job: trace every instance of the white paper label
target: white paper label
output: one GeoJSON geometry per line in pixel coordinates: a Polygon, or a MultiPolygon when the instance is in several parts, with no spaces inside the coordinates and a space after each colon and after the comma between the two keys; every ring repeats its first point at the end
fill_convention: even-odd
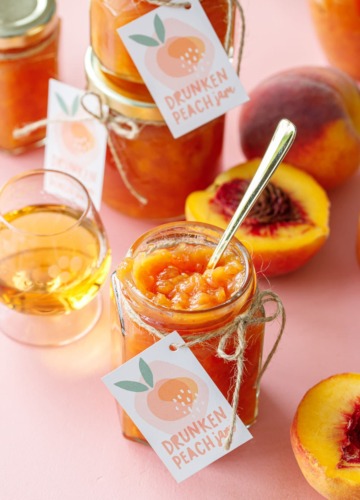
{"type": "MultiPolygon", "coordinates": [[[[83,109],[80,103],[80,98],[85,92],[51,78],[49,85],[47,136],[45,150],[44,168],[57,170],[71,174],[85,185],[97,210],[100,210],[104,172],[107,136],[107,130],[103,125],[83,109]]],[[[98,114],[98,101],[89,95],[86,100],[86,104],[90,111],[98,114]]],[[[57,192],[67,195],[63,191],[61,186],[51,185],[52,192],[57,192]]]]}
{"type": "Polygon", "coordinates": [[[162,114],[174,138],[179,137],[222,115],[231,109],[245,102],[248,98],[241,83],[206,14],[198,0],[191,0],[191,8],[161,7],[118,29],[118,33],[129,52],[137,68],[162,114]]]}
{"type": "Polygon", "coordinates": [[[224,445],[229,432],[232,413],[233,409],[187,346],[171,350],[171,345],[184,346],[184,341],[177,332],[173,332],[162,339],[106,376],[102,380],[119,403],[137,426],[174,477],[178,483],[253,438],[238,416],[230,450],[225,450],[224,445]]]}

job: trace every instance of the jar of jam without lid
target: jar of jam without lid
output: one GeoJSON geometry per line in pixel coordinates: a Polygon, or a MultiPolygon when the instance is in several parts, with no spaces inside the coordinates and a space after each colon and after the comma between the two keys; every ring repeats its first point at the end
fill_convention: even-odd
{"type": "Polygon", "coordinates": [[[98,61],[92,50],[88,49],[85,58],[85,68],[87,80],[87,88],[101,97],[103,103],[109,106],[109,118],[114,120],[128,118],[138,131],[130,138],[108,126],[108,132],[113,148],[107,149],[103,194],[104,202],[123,213],[131,216],[150,220],[167,221],[178,219],[183,216],[186,197],[193,191],[204,189],[213,181],[220,167],[224,130],[225,117],[222,116],[179,138],[174,139],[159,110],[151,99],[135,96],[129,88],[116,86],[102,71],[98,61]],[[133,191],[142,196],[147,203],[142,203],[133,191]]]}
{"type": "Polygon", "coordinates": [[[0,149],[17,154],[28,148],[42,143],[45,136],[45,128],[35,130],[27,135],[18,138],[14,138],[14,130],[28,124],[44,118],[47,112],[48,82],[50,78],[58,78],[58,54],[59,20],[56,14],[56,7],[55,0],[0,0],[0,114],[1,118],[0,137],[0,149]]]}
{"type": "MultiPolygon", "coordinates": [[[[103,70],[111,77],[117,79],[124,79],[139,83],[144,83],[120,37],[117,32],[119,28],[160,6],[144,0],[140,1],[126,0],[91,0],[90,7],[90,27],[91,45],[102,66],[103,70]]],[[[227,37],[229,21],[231,23],[230,30],[230,40],[232,40],[235,24],[235,0],[201,0],[201,4],[205,11],[223,46],[227,37]]],[[[231,47],[226,47],[229,54],[231,47]]]]}
{"type": "MultiPolygon", "coordinates": [[[[252,262],[246,249],[238,240],[233,239],[214,270],[206,270],[207,264],[222,234],[222,230],[207,224],[187,222],[175,222],[159,226],[147,232],[133,244],[113,275],[112,328],[112,343],[113,363],[116,367],[142,352],[158,340],[153,329],[161,335],[176,331],[188,342],[207,334],[227,330],[234,333],[227,343],[226,354],[234,353],[237,336],[237,318],[251,313],[252,323],[244,323],[243,336],[246,345],[243,354],[243,368],[241,377],[240,396],[237,412],[245,425],[249,426],[257,419],[259,388],[258,383],[262,357],[264,329],[264,310],[261,302],[254,302],[257,295],[257,281],[252,262]]],[[[217,352],[220,336],[218,335],[190,346],[192,351],[222,393],[231,403],[236,375],[236,362],[223,359],[217,352]]],[[[123,432],[127,438],[142,441],[146,440],[130,418],[119,407],[123,432]]]]}

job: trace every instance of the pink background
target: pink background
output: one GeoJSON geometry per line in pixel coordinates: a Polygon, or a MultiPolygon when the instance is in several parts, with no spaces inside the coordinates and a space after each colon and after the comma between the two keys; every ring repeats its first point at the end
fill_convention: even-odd
{"type": "MultiPolygon", "coordinates": [[[[359,322],[358,318],[360,270],[355,261],[355,240],[359,201],[360,176],[358,175],[345,185],[331,192],[331,236],[319,254],[308,264],[293,274],[271,280],[270,286],[283,300],[287,313],[286,331],[277,353],[263,379],[258,422],[251,429],[254,439],[180,485],[176,483],[149,447],[127,441],[122,437],[114,401],[100,380],[110,369],[110,339],[108,313],[108,285],[104,290],[105,307],[103,316],[93,332],[84,339],[65,348],[51,349],[34,349],[18,344],[0,335],[0,498],[6,500],[62,500],[66,499],[111,500],[128,498],[175,499],[312,499],[321,498],[305,481],[296,463],[290,446],[289,429],[296,407],[306,390],[322,379],[336,373],[359,371],[359,322]]],[[[241,75],[242,82],[248,91],[265,77],[282,69],[300,65],[326,63],[314,34],[305,2],[295,0],[243,1],[247,24],[246,42],[241,75]]],[[[62,81],[84,88],[83,57],[89,41],[88,0],[59,0],[58,10],[62,18],[61,59],[62,81]]],[[[133,241],[152,224],[127,218],[104,205],[100,211],[113,248],[113,269],[133,241]]],[[[23,170],[43,166],[43,149],[14,158],[0,154],[0,182],[23,170]]],[[[239,146],[237,123],[238,109],[229,114],[223,167],[233,166],[243,158],[239,146]]]]}

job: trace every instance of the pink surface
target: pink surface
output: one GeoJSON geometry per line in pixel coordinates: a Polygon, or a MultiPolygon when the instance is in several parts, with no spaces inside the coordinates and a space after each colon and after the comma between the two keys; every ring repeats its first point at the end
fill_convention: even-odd
{"type": "MultiPolygon", "coordinates": [[[[99,379],[110,370],[110,339],[108,313],[108,286],[104,291],[105,303],[104,314],[94,331],[84,339],[65,348],[51,349],[33,349],[18,344],[0,335],[0,499],[5,500],[66,500],[164,499],[242,499],[251,500],[314,499],[320,497],[306,482],[297,466],[289,443],[289,427],[298,402],[309,387],[331,374],[359,370],[359,284],[360,272],[355,259],[355,235],[359,201],[360,175],[331,193],[331,236],[324,248],[309,264],[291,275],[271,280],[271,287],[283,299],[288,318],[284,338],[262,382],[259,420],[252,428],[253,440],[178,486],[149,447],[127,441],[122,437],[114,401],[99,379]]],[[[241,80],[248,91],[264,77],[281,69],[304,64],[326,64],[316,40],[305,2],[290,0],[255,1],[244,0],[247,30],[241,80]]],[[[60,0],[59,11],[63,21],[61,44],[62,81],[77,86],[84,87],[83,58],[88,42],[88,0],[60,0]]],[[[113,268],[129,246],[151,224],[126,218],[104,205],[100,211],[113,249],[113,268]]],[[[16,158],[0,155],[0,182],[25,169],[43,166],[43,151],[39,150],[16,158]]],[[[237,141],[236,110],[229,115],[224,166],[229,168],[243,158],[237,141]]]]}

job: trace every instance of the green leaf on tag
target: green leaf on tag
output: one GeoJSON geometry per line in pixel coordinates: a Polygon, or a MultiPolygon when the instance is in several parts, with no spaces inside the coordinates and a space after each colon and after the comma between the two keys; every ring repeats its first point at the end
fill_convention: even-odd
{"type": "Polygon", "coordinates": [[[142,45],[149,46],[156,46],[160,45],[158,41],[148,36],[144,35],[138,35],[134,34],[136,35],[130,35],[129,38],[142,45]]]}
{"type": "Polygon", "coordinates": [[[163,44],[165,40],[165,27],[162,21],[158,15],[159,14],[156,14],[154,20],[154,27],[157,35],[159,39],[163,44]]]}
{"type": "Polygon", "coordinates": [[[71,115],[74,116],[75,116],[78,110],[79,106],[80,98],[78,94],[74,99],[73,103],[72,104],[72,108],[71,115]]]}
{"type": "Polygon", "coordinates": [[[65,102],[62,97],[59,93],[55,92],[56,97],[59,104],[62,109],[66,115],[70,115],[69,114],[66,103],[65,102]]]}
{"type": "Polygon", "coordinates": [[[143,377],[146,383],[152,388],[153,386],[153,374],[148,364],[141,358],[140,357],[139,363],[139,367],[141,374],[143,377]]]}
{"type": "Polygon", "coordinates": [[[122,389],[133,392],[144,392],[148,390],[147,386],[141,383],[133,381],[120,381],[116,383],[115,384],[113,384],[122,389]]]}

